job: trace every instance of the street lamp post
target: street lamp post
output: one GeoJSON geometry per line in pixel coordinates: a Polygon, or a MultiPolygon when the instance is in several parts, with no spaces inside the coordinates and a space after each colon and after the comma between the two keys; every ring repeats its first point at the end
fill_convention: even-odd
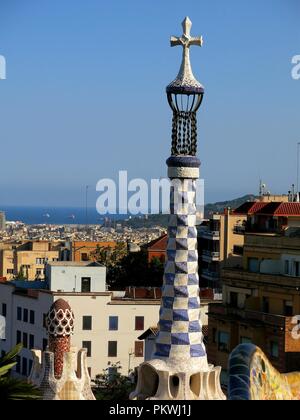
{"type": "Polygon", "coordinates": [[[299,164],[300,160],[299,158],[300,146],[300,142],[298,142],[297,145],[297,202],[299,198],[299,164]]]}
{"type": "Polygon", "coordinates": [[[85,202],[86,206],[86,225],[88,225],[88,191],[89,187],[90,186],[86,185],[86,204],[85,202]]]}

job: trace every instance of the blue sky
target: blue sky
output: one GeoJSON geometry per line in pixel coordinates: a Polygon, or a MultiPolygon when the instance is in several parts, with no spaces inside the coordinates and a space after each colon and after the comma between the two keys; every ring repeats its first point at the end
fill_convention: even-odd
{"type": "MultiPolygon", "coordinates": [[[[198,114],[199,130],[198,154],[202,162],[201,175],[205,179],[206,201],[216,201],[258,191],[259,177],[263,178],[272,192],[285,192],[296,179],[296,144],[300,139],[300,82],[291,78],[291,58],[300,52],[300,0],[162,0],[116,0],[112,1],[90,0],[0,0],[0,54],[5,56],[7,63],[7,80],[0,80],[1,149],[0,182],[0,205],[80,205],[84,203],[84,185],[90,185],[93,192],[98,179],[105,177],[116,178],[119,170],[128,170],[129,177],[157,178],[166,174],[165,161],[170,151],[171,115],[165,96],[165,86],[177,75],[181,58],[180,48],[169,48],[169,36],[182,34],[181,23],[186,14],[193,20],[192,34],[204,36],[204,48],[193,47],[191,55],[194,73],[206,88],[205,100],[198,114]]],[[[90,206],[95,199],[91,192],[90,206]]]]}

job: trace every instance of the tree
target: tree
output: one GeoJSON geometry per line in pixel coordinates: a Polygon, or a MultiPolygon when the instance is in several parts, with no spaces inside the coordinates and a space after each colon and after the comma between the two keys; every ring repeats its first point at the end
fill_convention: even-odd
{"type": "Polygon", "coordinates": [[[94,382],[93,392],[97,400],[129,400],[129,395],[133,390],[135,386],[129,377],[125,376],[120,373],[121,368],[120,362],[110,365],[105,369],[103,369],[103,373],[96,375],[94,382]]]}
{"type": "Polygon", "coordinates": [[[107,283],[111,291],[112,290],[124,290],[127,286],[144,287],[162,287],[164,264],[159,258],[153,258],[149,264],[147,251],[144,249],[138,252],[128,252],[127,247],[125,243],[117,243],[116,247],[114,248],[97,247],[96,251],[93,254],[93,258],[98,262],[106,266],[107,270],[107,283]]]}
{"type": "Polygon", "coordinates": [[[10,372],[12,368],[16,365],[16,357],[22,349],[22,344],[18,344],[9,352],[0,358],[0,400],[27,400],[40,399],[41,394],[37,388],[30,384],[22,380],[10,377],[10,372]]]}
{"type": "Polygon", "coordinates": [[[160,287],[162,286],[164,270],[164,262],[160,259],[156,257],[154,257],[151,261],[149,265],[149,274],[148,272],[149,282],[151,282],[153,286],[154,287],[160,287]]]}
{"type": "Polygon", "coordinates": [[[148,256],[146,250],[141,250],[140,252],[132,253],[128,254],[121,262],[122,267],[123,271],[120,271],[121,276],[115,280],[115,286],[123,286],[123,288],[127,286],[144,287],[161,287],[163,278],[163,271],[164,265],[158,258],[154,258],[149,264],[148,260],[148,256]]]}
{"type": "Polygon", "coordinates": [[[27,275],[27,279],[24,273],[24,268],[25,267],[21,266],[19,271],[16,277],[14,278],[17,280],[27,280],[28,276],[27,275]]]}
{"type": "Polygon", "coordinates": [[[92,253],[91,252],[91,257],[101,264],[102,264],[109,268],[109,267],[113,267],[119,263],[127,254],[127,244],[125,243],[118,242],[115,247],[103,247],[97,246],[96,250],[92,253]]]}

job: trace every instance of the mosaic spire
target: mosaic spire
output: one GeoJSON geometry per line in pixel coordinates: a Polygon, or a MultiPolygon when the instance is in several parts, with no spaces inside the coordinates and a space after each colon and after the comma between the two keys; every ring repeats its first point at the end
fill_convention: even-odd
{"type": "Polygon", "coordinates": [[[71,335],[73,334],[74,326],[74,315],[69,304],[64,299],[57,299],[52,305],[46,317],[46,327],[49,339],[49,351],[54,353],[54,373],[56,378],[60,378],[63,370],[64,354],[70,352],[71,344],[71,335]]]}
{"type": "Polygon", "coordinates": [[[165,266],[158,326],[159,330],[156,339],[153,359],[141,365],[139,369],[137,388],[130,398],[173,400],[212,399],[223,399],[224,396],[219,385],[220,368],[215,368],[208,364],[203,338],[200,317],[200,309],[196,217],[196,201],[197,181],[199,174],[200,160],[196,157],[197,147],[197,128],[196,113],[202,102],[204,91],[203,86],[195,79],[190,64],[189,49],[191,45],[202,45],[202,37],[196,39],[190,35],[191,21],[186,17],[183,23],[183,36],[171,38],[171,46],[179,45],[183,46],[183,58],[178,76],[166,89],[169,104],[173,112],[171,156],[167,159],[168,175],[171,181],[170,210],[168,229],[167,258],[165,266]]]}

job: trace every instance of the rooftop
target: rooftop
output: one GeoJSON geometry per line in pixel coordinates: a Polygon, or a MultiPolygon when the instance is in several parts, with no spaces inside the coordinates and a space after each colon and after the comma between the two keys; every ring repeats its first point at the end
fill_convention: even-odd
{"type": "Polygon", "coordinates": [[[65,261],[57,261],[51,262],[53,261],[46,263],[50,266],[55,267],[104,267],[104,266],[96,262],[86,261],[87,262],[65,261]]]}
{"type": "Polygon", "coordinates": [[[233,211],[233,214],[261,215],[286,216],[300,216],[300,203],[296,202],[246,202],[239,207],[233,211]]]}

